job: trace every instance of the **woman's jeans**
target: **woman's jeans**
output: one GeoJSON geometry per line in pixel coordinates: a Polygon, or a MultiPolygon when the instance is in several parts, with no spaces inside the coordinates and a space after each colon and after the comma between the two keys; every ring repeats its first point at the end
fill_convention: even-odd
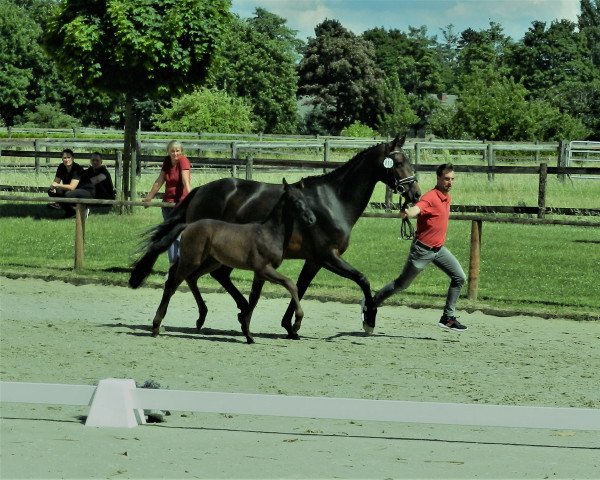
{"type": "MultiPolygon", "coordinates": [[[[180,241],[178,237],[169,247],[167,251],[168,256],[170,265],[174,264],[178,258],[179,254],[179,245],[180,241]]],[[[175,208],[162,207],[161,209],[162,215],[164,220],[167,220],[171,215],[174,209],[175,208]]]]}
{"type": "Polygon", "coordinates": [[[424,248],[416,242],[413,242],[410,250],[409,255],[402,272],[398,278],[384,286],[374,297],[375,306],[379,305],[394,293],[402,291],[409,287],[412,282],[423,269],[428,265],[432,263],[449,276],[450,280],[450,284],[447,293],[446,302],[443,313],[449,317],[454,317],[457,301],[460,295],[460,291],[466,280],[466,276],[460,264],[456,258],[446,247],[442,247],[437,251],[428,250],[424,248]]]}

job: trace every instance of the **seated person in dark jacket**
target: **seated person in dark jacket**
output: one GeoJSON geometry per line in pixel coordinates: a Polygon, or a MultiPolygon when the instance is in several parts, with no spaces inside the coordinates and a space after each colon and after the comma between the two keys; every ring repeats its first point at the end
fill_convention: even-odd
{"type": "MultiPolygon", "coordinates": [[[[55,177],[48,191],[49,197],[55,197],[72,198],[78,196],[75,192],[81,182],[81,178],[84,172],[82,167],[74,161],[74,152],[70,149],[65,149],[62,153],[62,164],[58,166],[55,177]]],[[[65,212],[65,217],[69,217],[74,216],[75,212],[71,204],[63,203],[50,203],[47,207],[60,209],[61,207],[65,212]]]]}
{"type": "Polygon", "coordinates": [[[95,187],[94,198],[106,200],[115,200],[115,191],[111,176],[107,168],[102,163],[102,157],[99,152],[92,153],[90,162],[91,166],[84,172],[87,180],[89,178],[90,183],[95,187]]]}

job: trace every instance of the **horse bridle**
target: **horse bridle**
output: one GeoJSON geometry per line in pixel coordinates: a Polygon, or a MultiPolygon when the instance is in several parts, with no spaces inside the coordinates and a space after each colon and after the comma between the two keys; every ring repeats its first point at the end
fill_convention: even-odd
{"type": "MultiPolygon", "coordinates": [[[[401,179],[395,169],[393,168],[395,163],[391,156],[400,152],[405,158],[406,156],[401,148],[400,150],[394,150],[387,155],[383,162],[383,166],[387,169],[392,171],[393,179],[395,187],[394,192],[403,196],[416,180],[416,176],[414,175],[401,179]]],[[[408,218],[403,218],[401,223],[400,234],[400,238],[410,240],[415,239],[415,230],[408,218]]],[[[404,196],[404,202],[400,209],[402,210],[408,206],[408,198],[404,196]]]]}
{"type": "Polygon", "coordinates": [[[394,168],[395,161],[391,156],[398,153],[402,153],[405,157],[406,156],[401,148],[400,150],[395,150],[389,153],[383,161],[383,165],[387,170],[391,172],[393,176],[394,188],[394,192],[402,195],[408,191],[412,184],[416,182],[416,176],[414,175],[407,177],[403,178],[399,178],[398,174],[394,168]]]}

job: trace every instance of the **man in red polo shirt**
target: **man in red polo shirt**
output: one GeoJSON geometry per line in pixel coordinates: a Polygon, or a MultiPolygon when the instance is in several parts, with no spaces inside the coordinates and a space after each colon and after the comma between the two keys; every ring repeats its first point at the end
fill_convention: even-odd
{"type": "Polygon", "coordinates": [[[408,288],[414,279],[431,262],[449,276],[450,283],[442,316],[438,324],[440,327],[460,333],[468,328],[455,318],[455,308],[462,287],[466,279],[465,273],[457,259],[444,245],[449,222],[450,206],[451,201],[450,192],[454,179],[453,164],[441,164],[436,171],[437,179],[435,188],[424,194],[415,205],[403,210],[400,214],[401,218],[417,218],[416,238],[411,247],[408,258],[399,277],[379,290],[374,297],[374,306],[376,307],[393,294],[408,288]]]}

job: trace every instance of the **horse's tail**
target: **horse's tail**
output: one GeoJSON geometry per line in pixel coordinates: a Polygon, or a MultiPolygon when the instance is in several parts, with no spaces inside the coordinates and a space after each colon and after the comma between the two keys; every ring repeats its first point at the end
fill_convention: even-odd
{"type": "Polygon", "coordinates": [[[186,197],[174,210],[170,216],[165,221],[149,230],[146,235],[147,239],[145,247],[145,253],[132,265],[132,269],[129,280],[129,287],[134,288],[139,287],[147,276],[151,273],[153,267],[158,257],[161,253],[165,252],[187,225],[185,221],[187,207],[195,191],[191,191],[186,197]]]}

